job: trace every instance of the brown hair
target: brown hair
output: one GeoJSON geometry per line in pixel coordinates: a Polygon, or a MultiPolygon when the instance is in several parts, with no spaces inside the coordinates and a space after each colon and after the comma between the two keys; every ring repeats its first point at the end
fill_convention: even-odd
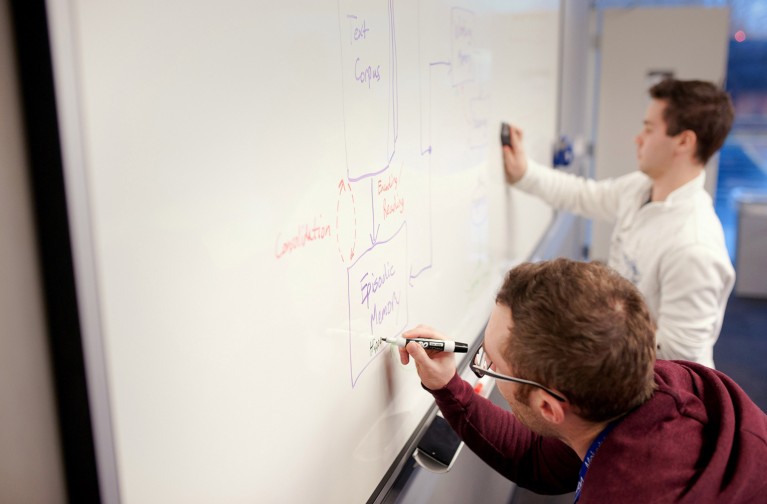
{"type": "Polygon", "coordinates": [[[704,165],[714,153],[721,148],[731,128],[734,117],[733,105],[728,94],[709,82],[694,80],[685,81],[673,79],[666,79],[648,89],[652,98],[665,101],[667,105],[662,116],[667,124],[667,136],[675,136],[686,130],[691,130],[696,134],[697,140],[695,157],[704,165]]]}
{"type": "Polygon", "coordinates": [[[511,308],[512,325],[507,343],[500,351],[516,376],[544,384],[563,393],[580,416],[591,421],[604,421],[620,416],[648,400],[655,389],[654,376],[655,349],[654,344],[654,324],[641,294],[630,282],[602,263],[558,259],[551,261],[523,264],[509,271],[495,301],[511,308]]]}

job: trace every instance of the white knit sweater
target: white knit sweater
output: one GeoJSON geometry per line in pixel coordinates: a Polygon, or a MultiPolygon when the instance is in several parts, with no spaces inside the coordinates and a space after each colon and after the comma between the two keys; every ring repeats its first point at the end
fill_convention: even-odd
{"type": "Polygon", "coordinates": [[[597,181],[559,172],[528,160],[528,171],[514,187],[539,197],[551,205],[590,218],[614,222],[608,264],[635,284],[644,296],[657,325],[656,340],[658,358],[695,361],[713,368],[713,347],[719,335],[727,301],[734,284],[735,274],[726,249],[722,227],[714,211],[711,199],[704,189],[705,172],[673,192],[662,202],[648,202],[652,183],[646,175],[638,171],[615,179],[597,181]]]}

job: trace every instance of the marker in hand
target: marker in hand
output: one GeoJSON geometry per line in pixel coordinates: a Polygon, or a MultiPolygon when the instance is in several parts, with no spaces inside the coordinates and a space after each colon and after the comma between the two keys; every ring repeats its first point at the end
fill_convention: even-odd
{"type": "Polygon", "coordinates": [[[386,337],[382,337],[382,341],[404,348],[409,342],[415,342],[420,345],[426,350],[430,350],[447,352],[464,353],[468,352],[468,344],[454,341],[422,338],[386,337]]]}

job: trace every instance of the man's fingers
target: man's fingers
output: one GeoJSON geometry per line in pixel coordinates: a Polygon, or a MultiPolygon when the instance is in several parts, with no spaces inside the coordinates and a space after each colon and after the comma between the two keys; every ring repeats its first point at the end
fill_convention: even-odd
{"type": "Polygon", "coordinates": [[[511,135],[511,149],[515,152],[517,151],[522,141],[523,133],[521,129],[512,126],[511,135]]]}
{"type": "Polygon", "coordinates": [[[410,342],[406,345],[405,349],[410,356],[414,359],[416,363],[420,364],[424,364],[430,359],[426,351],[422,346],[414,342],[410,342]]]}
{"type": "Polygon", "coordinates": [[[409,354],[405,348],[398,348],[398,351],[402,365],[407,365],[409,362],[409,354]]]}

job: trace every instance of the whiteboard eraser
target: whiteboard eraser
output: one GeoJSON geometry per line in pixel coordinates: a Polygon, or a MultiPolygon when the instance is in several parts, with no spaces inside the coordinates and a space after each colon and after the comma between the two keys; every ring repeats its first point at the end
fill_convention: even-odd
{"type": "Polygon", "coordinates": [[[501,131],[501,141],[502,145],[511,147],[511,134],[510,127],[508,123],[502,122],[501,131]]]}

